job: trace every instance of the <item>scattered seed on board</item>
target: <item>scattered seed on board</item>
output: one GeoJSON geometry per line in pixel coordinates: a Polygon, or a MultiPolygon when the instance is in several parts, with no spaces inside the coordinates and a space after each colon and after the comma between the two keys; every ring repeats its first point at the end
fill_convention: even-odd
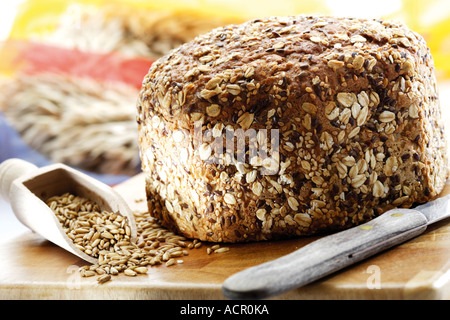
{"type": "Polygon", "coordinates": [[[202,244],[203,243],[199,242],[195,244],[194,247],[195,248],[197,249],[198,247],[199,249],[202,244]]]}
{"type": "Polygon", "coordinates": [[[136,272],[131,269],[125,269],[124,274],[127,276],[136,276],[137,274],[136,272]]]}
{"type": "Polygon", "coordinates": [[[212,246],[207,248],[207,254],[209,255],[214,252],[215,253],[221,253],[229,251],[231,249],[228,247],[220,247],[220,245],[218,244],[212,246]]]}
{"type": "Polygon", "coordinates": [[[111,280],[111,275],[107,274],[104,274],[97,278],[98,283],[101,284],[105,283],[111,280]]]}
{"type": "Polygon", "coordinates": [[[148,268],[144,267],[138,267],[134,269],[135,272],[139,274],[146,274],[148,272],[148,268]]]}
{"type": "Polygon", "coordinates": [[[229,248],[227,247],[221,247],[223,248],[219,248],[215,250],[214,249],[214,253],[220,253],[229,251],[229,248]]]}
{"type": "Polygon", "coordinates": [[[168,260],[165,265],[166,265],[167,267],[175,264],[178,262],[173,258],[172,258],[168,260]]]}

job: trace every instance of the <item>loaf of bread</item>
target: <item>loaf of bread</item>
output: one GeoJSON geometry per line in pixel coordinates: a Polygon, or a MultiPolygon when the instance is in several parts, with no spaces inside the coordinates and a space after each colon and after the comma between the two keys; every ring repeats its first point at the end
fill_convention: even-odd
{"type": "Polygon", "coordinates": [[[146,176],[147,201],[151,214],[160,219],[163,225],[187,237],[216,242],[237,242],[265,240],[332,232],[363,223],[395,207],[407,207],[433,199],[440,193],[447,179],[447,150],[432,57],[424,39],[401,24],[377,20],[328,17],[295,16],[265,18],[215,29],[175,49],[152,65],[144,80],[137,106],[137,119],[142,168],[146,176]]]}

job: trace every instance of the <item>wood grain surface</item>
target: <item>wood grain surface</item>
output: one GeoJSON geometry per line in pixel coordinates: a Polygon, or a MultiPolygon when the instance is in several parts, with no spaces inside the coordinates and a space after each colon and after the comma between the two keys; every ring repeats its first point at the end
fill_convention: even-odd
{"type": "MultiPolygon", "coordinates": [[[[0,237],[0,299],[190,299],[225,299],[221,291],[221,284],[230,275],[245,268],[278,258],[295,250],[318,238],[312,237],[289,240],[230,245],[230,251],[222,253],[208,255],[205,249],[212,244],[205,243],[198,249],[191,249],[188,256],[183,258],[184,263],[168,267],[164,265],[151,267],[147,275],[130,278],[121,274],[108,283],[99,285],[94,278],[81,278],[77,271],[85,262],[25,228],[15,221],[10,221],[10,231],[0,237]]],[[[450,299],[450,221],[447,219],[429,227],[427,231],[418,237],[332,275],[301,288],[295,289],[273,299],[450,299]]],[[[134,210],[145,210],[143,175],[139,175],[115,188],[127,201],[134,210]]],[[[450,184],[443,193],[448,194],[450,190],[450,184]]]]}
{"type": "MultiPolygon", "coordinates": [[[[208,255],[205,249],[212,244],[205,243],[198,249],[191,249],[188,256],[183,257],[184,263],[168,267],[162,265],[149,268],[149,274],[131,278],[121,274],[108,283],[99,285],[95,278],[82,278],[76,270],[86,262],[48,241],[25,227],[9,212],[0,212],[0,299],[225,299],[220,288],[224,280],[234,273],[255,265],[272,260],[292,252],[320,237],[309,237],[289,240],[229,245],[231,251],[208,255]]],[[[292,290],[273,299],[450,299],[450,219],[446,219],[428,227],[422,235],[306,286],[292,290]]],[[[144,180],[141,174],[115,187],[133,210],[146,210],[144,180]]],[[[448,118],[450,105],[445,105],[450,99],[450,86],[440,91],[443,104],[444,117],[448,118]]],[[[441,195],[450,193],[449,183],[441,195]]]]}

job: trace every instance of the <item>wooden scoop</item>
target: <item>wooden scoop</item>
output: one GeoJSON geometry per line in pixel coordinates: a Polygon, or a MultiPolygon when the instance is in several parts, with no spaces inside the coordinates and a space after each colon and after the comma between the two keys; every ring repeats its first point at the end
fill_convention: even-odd
{"type": "Polygon", "coordinates": [[[55,164],[40,168],[28,162],[18,159],[9,159],[0,164],[0,195],[11,204],[14,213],[20,222],[41,236],[92,264],[98,263],[97,259],[88,255],[77,248],[66,234],[55,214],[45,202],[50,197],[64,194],[68,192],[94,201],[98,204],[101,210],[105,210],[119,214],[127,218],[131,232],[131,241],[136,242],[136,227],[133,213],[120,195],[109,186],[87,175],[62,164],[55,164]]]}

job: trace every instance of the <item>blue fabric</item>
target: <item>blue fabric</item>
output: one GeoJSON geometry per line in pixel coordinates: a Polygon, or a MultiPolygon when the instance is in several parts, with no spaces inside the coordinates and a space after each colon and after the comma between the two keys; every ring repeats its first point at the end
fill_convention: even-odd
{"type": "MultiPolygon", "coordinates": [[[[10,158],[17,158],[22,159],[34,164],[39,167],[50,165],[52,162],[37,151],[29,147],[23,140],[20,135],[11,125],[6,118],[4,114],[0,111],[0,163],[10,158]]],[[[74,168],[89,175],[109,185],[114,185],[122,182],[130,178],[130,176],[124,175],[115,175],[99,174],[74,168]]]]}

